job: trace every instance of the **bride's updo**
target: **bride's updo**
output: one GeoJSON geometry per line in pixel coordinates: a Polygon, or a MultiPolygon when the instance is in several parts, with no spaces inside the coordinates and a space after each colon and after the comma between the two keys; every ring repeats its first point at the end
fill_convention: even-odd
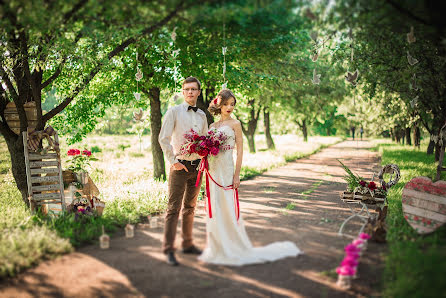
{"type": "Polygon", "coordinates": [[[231,98],[234,98],[234,104],[236,104],[236,100],[235,96],[231,90],[227,89],[223,89],[225,90],[220,91],[215,99],[213,99],[209,105],[208,111],[214,116],[221,114],[221,107],[227,103],[231,98]]]}

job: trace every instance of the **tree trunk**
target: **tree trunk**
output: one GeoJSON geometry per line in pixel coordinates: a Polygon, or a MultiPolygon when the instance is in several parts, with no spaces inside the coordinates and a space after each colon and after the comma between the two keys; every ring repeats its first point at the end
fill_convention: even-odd
{"type": "Polygon", "coordinates": [[[420,148],[420,137],[421,137],[420,133],[420,129],[417,123],[414,127],[413,132],[414,146],[419,148],[420,148]]]}
{"type": "Polygon", "coordinates": [[[434,153],[434,149],[435,145],[434,141],[431,139],[429,142],[429,144],[427,150],[427,155],[432,155],[434,153]]]}
{"type": "Polygon", "coordinates": [[[254,138],[261,109],[261,106],[256,112],[255,109],[255,99],[249,99],[248,102],[248,106],[250,107],[248,123],[247,124],[247,130],[245,127],[246,124],[241,121],[240,119],[242,131],[248,140],[249,149],[250,153],[254,153],[256,152],[255,145],[255,140],[254,138]]]}
{"type": "Polygon", "coordinates": [[[159,143],[158,139],[161,128],[161,122],[162,116],[161,112],[160,89],[155,87],[150,89],[150,107],[151,111],[150,115],[151,133],[151,149],[153,158],[153,162],[154,170],[153,175],[154,179],[159,180],[166,180],[165,164],[163,152],[159,143]]]}
{"type": "Polygon", "coordinates": [[[411,129],[410,127],[406,127],[405,132],[406,140],[406,144],[411,146],[412,145],[411,138],[411,129]]]}
{"type": "Polygon", "coordinates": [[[305,118],[302,122],[302,130],[304,141],[304,142],[308,142],[308,131],[306,123],[306,122],[305,118]]]}
{"type": "Polygon", "coordinates": [[[247,134],[246,136],[248,140],[249,151],[250,153],[254,153],[256,152],[255,143],[255,135],[253,134],[247,134]]]}
{"type": "Polygon", "coordinates": [[[270,115],[269,110],[265,107],[263,111],[264,111],[264,122],[265,134],[267,146],[267,148],[273,150],[275,149],[275,145],[271,135],[270,128],[270,115]]]}
{"type": "MultiPolygon", "coordinates": [[[[214,122],[214,118],[213,117],[208,110],[209,102],[205,102],[204,96],[203,93],[204,90],[202,90],[202,91],[197,99],[197,104],[196,102],[197,107],[204,111],[206,115],[208,123],[208,125],[209,125],[214,122]]],[[[208,98],[210,97],[210,93],[209,93],[206,88],[206,97],[208,98]]]]}
{"type": "Polygon", "coordinates": [[[437,161],[438,162],[440,157],[441,149],[440,143],[438,141],[435,145],[435,161],[437,161]]]}
{"type": "Polygon", "coordinates": [[[22,137],[14,137],[12,138],[4,137],[7,144],[11,159],[12,173],[18,188],[22,196],[22,199],[29,208],[27,180],[25,162],[24,152],[23,141],[22,137]]]}

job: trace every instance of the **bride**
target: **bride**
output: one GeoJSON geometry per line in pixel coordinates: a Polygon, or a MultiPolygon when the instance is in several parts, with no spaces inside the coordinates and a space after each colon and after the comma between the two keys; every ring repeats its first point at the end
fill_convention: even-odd
{"type": "Polygon", "coordinates": [[[245,230],[243,219],[238,210],[238,200],[234,199],[235,190],[241,185],[239,176],[243,157],[243,139],[241,125],[239,121],[231,117],[236,103],[235,95],[227,89],[219,92],[218,97],[210,104],[209,111],[214,115],[220,115],[220,120],[212,124],[210,128],[224,133],[228,136],[225,146],[230,148],[226,150],[222,150],[215,156],[209,158],[209,172],[211,179],[209,179],[210,203],[208,207],[209,215],[206,222],[207,230],[207,244],[203,252],[198,259],[207,263],[237,266],[272,261],[291,256],[295,257],[302,253],[294,243],[288,241],[282,242],[276,242],[263,247],[253,247],[245,230]],[[237,152],[236,164],[234,170],[233,153],[234,144],[237,152]]]}

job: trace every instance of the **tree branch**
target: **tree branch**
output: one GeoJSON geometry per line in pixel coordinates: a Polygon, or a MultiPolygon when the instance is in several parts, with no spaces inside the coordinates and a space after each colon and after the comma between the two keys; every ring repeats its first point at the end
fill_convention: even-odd
{"type": "MultiPolygon", "coordinates": [[[[153,32],[157,29],[163,26],[169,22],[179,11],[183,9],[184,4],[184,0],[183,0],[175,7],[176,8],[161,20],[145,30],[137,37],[132,37],[126,40],[110,52],[107,56],[109,60],[121,52],[131,44],[135,42],[140,38],[153,32]]],[[[71,96],[67,98],[61,103],[43,116],[43,126],[50,119],[60,112],[70,104],[73,99],[83,90],[84,90],[91,81],[95,76],[102,68],[104,65],[103,63],[97,65],[83,81],[81,84],[76,87],[71,96]]]]}
{"type": "Polygon", "coordinates": [[[7,87],[7,90],[10,94],[12,98],[17,99],[18,97],[17,91],[15,89],[8,75],[3,67],[3,66],[0,65],[0,72],[1,80],[4,81],[7,87]]]}
{"type": "Polygon", "coordinates": [[[387,0],[388,3],[401,13],[423,24],[428,26],[432,26],[433,25],[427,22],[427,21],[415,15],[409,10],[403,7],[391,0],[387,0]]]}
{"type": "Polygon", "coordinates": [[[41,89],[45,89],[48,86],[61,74],[62,70],[67,58],[65,57],[59,65],[54,73],[41,85],[41,89]]]}
{"type": "MultiPolygon", "coordinates": [[[[74,5],[72,9],[66,13],[65,14],[62,21],[63,24],[67,24],[70,19],[84,6],[85,6],[88,1],[89,0],[81,0],[75,5],[74,5]]],[[[73,20],[76,21],[76,20],[77,19],[73,20]]]]}

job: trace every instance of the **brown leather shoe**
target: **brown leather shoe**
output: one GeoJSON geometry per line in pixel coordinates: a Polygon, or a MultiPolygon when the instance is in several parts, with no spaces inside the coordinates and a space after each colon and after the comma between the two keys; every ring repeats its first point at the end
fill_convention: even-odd
{"type": "Polygon", "coordinates": [[[191,247],[183,249],[182,252],[186,254],[194,254],[198,255],[202,254],[202,251],[195,246],[193,244],[191,247]]]}

